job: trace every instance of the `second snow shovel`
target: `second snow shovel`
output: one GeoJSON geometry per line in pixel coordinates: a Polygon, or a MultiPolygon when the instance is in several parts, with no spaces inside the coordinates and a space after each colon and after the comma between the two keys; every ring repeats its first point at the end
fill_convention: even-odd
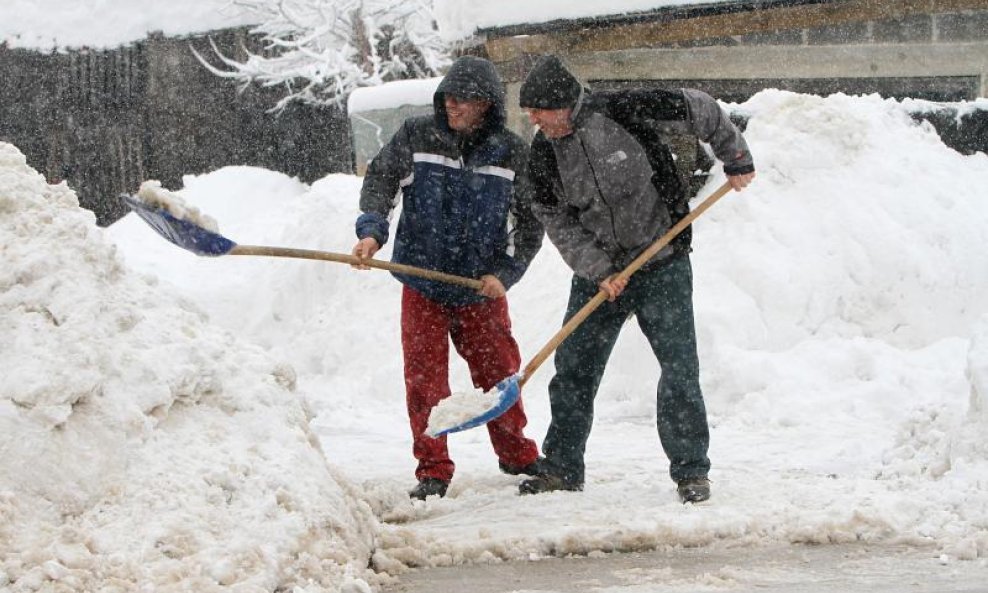
{"type": "MultiPolygon", "coordinates": [[[[527,381],[555,349],[594,311],[607,299],[607,292],[601,290],[572,317],[564,325],[520,372],[508,377],[497,384],[485,398],[485,403],[493,402],[488,408],[469,419],[459,421],[452,425],[436,427],[430,421],[429,434],[434,437],[475,427],[495,419],[509,409],[519,398],[521,389],[527,381]]],[[[654,242],[623,270],[618,274],[617,279],[627,279],[666,246],[695,220],[731,189],[729,183],[725,183],[715,191],[661,237],[654,242]]],[[[436,407],[441,408],[446,399],[436,407]]]]}
{"type": "MultiPolygon", "coordinates": [[[[482,283],[478,280],[417,267],[372,259],[361,259],[353,255],[321,251],[281,247],[241,245],[206,227],[208,220],[181,204],[177,206],[161,201],[150,201],[122,193],[120,199],[161,236],[175,245],[201,256],[242,255],[280,257],[328,261],[366,266],[463,286],[477,290],[482,287],[482,283]],[[172,210],[177,210],[179,214],[175,214],[172,210]],[[182,213],[191,214],[185,217],[182,213]]],[[[164,199],[164,193],[155,198],[164,199]]]]}

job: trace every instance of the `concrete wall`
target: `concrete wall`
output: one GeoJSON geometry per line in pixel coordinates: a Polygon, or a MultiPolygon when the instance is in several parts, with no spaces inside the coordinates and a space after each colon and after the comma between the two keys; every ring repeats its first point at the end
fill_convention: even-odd
{"type": "MultiPolygon", "coordinates": [[[[352,165],[348,127],[344,113],[340,109],[295,105],[276,115],[267,112],[278,96],[276,91],[250,87],[239,93],[235,84],[210,74],[190,52],[190,44],[206,55],[211,51],[206,36],[181,39],[152,36],[142,42],[111,50],[86,50],[49,54],[0,47],[0,139],[17,145],[31,165],[53,182],[65,180],[79,193],[81,205],[94,211],[100,224],[108,224],[125,212],[116,195],[134,191],[144,179],[159,179],[166,187],[180,189],[182,175],[208,172],[227,165],[253,165],[279,170],[309,183],[330,172],[351,171],[352,165]]],[[[241,29],[210,34],[224,52],[234,52],[256,43],[241,29]]]]}
{"type": "Polygon", "coordinates": [[[522,30],[489,31],[475,50],[492,58],[508,84],[511,126],[526,134],[528,125],[515,100],[521,80],[539,54],[558,53],[584,81],[601,88],[651,85],[695,87],[731,103],[743,101],[765,87],[825,95],[837,92],[918,98],[950,102],[988,96],[988,0],[832,0],[820,2],[776,3],[774,8],[722,10],[682,8],[632,22],[572,24],[558,22],[522,30]]]}

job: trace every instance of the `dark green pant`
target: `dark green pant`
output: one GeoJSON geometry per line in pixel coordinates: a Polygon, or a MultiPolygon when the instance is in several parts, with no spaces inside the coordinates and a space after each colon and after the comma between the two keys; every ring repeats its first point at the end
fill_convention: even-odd
{"type": "MultiPolygon", "coordinates": [[[[584,453],[593,421],[594,401],[606,364],[624,322],[633,314],[660,364],[661,374],[657,389],[657,427],[663,449],[670,462],[670,474],[673,480],[707,475],[710,465],[707,455],[709,435],[705,408],[699,382],[699,370],[692,300],[692,273],[689,257],[682,255],[654,269],[640,271],[632,276],[626,289],[616,301],[604,303],[579,326],[559,347],[555,356],[556,374],[549,384],[552,419],[542,448],[551,469],[570,484],[584,484],[584,453]]],[[[566,316],[567,321],[600,290],[592,281],[574,276],[566,316]]]]}

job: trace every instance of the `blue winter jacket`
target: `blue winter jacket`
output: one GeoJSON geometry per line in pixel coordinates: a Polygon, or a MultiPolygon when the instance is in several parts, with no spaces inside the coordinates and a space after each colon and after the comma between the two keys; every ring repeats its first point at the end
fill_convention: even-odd
{"type": "MultiPolygon", "coordinates": [[[[434,98],[434,116],[409,118],[370,164],[361,191],[360,207],[362,212],[356,223],[357,238],[374,237],[382,247],[389,238],[389,218],[401,198],[402,206],[392,257],[393,262],[474,278],[491,273],[508,289],[521,278],[541,244],[545,229],[531,211],[531,194],[527,174],[528,152],[526,143],[504,127],[504,92],[495,70],[486,60],[460,58],[437,88],[434,98]],[[483,126],[467,137],[449,129],[443,100],[446,92],[463,97],[481,97],[493,102],[483,126]]],[[[394,277],[432,300],[450,305],[463,305],[485,300],[469,288],[397,273],[394,277]]]]}

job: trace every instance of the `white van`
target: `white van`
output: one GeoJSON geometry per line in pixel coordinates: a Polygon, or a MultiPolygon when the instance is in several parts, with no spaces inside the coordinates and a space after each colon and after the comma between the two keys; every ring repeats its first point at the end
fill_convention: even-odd
{"type": "Polygon", "coordinates": [[[351,131],[351,140],[354,157],[354,172],[358,175],[364,175],[368,164],[408,117],[433,113],[433,95],[443,77],[434,78],[397,81],[371,87],[363,87],[352,91],[348,99],[347,108],[351,131]]]}

